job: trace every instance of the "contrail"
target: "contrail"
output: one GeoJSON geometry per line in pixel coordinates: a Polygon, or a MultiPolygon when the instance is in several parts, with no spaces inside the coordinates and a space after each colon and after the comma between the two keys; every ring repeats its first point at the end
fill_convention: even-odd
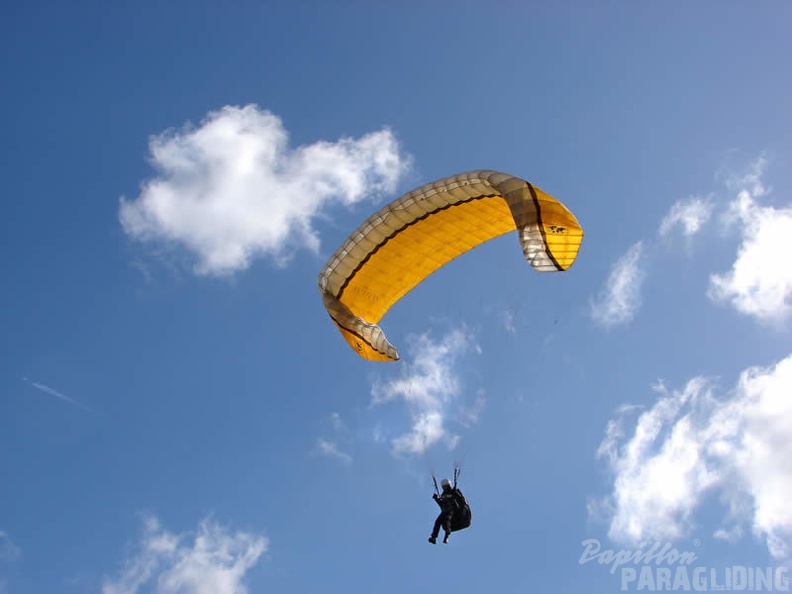
{"type": "Polygon", "coordinates": [[[30,382],[32,386],[44,392],[63,400],[84,410],[88,412],[93,412],[88,407],[78,401],[59,392],[43,384],[36,382],[30,382]]]}

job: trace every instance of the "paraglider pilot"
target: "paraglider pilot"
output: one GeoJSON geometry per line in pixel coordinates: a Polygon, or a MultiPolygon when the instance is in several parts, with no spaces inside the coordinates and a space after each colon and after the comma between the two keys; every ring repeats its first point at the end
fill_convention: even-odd
{"type": "Polygon", "coordinates": [[[449,536],[452,531],[452,521],[456,512],[464,510],[467,506],[465,499],[460,490],[454,486],[448,478],[441,480],[442,494],[433,493],[432,497],[441,509],[440,513],[437,517],[435,521],[431,536],[428,540],[431,544],[436,544],[436,540],[441,526],[445,533],[443,544],[448,543],[449,536]]]}

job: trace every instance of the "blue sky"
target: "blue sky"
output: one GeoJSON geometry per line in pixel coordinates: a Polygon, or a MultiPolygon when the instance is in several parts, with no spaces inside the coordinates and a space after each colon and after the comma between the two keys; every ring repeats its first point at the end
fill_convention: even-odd
{"type": "MultiPolygon", "coordinates": [[[[792,7],[783,2],[416,3],[399,8],[358,3],[266,3],[244,0],[230,5],[210,2],[3,3],[0,13],[4,203],[0,321],[5,339],[0,365],[0,593],[205,594],[338,591],[572,591],[609,592],[639,588],[628,572],[647,565],[584,559],[585,541],[597,540],[601,551],[646,550],[655,542],[691,553],[722,582],[729,567],[785,568],[792,556],[792,512],[786,503],[792,484],[792,267],[792,119],[789,112],[792,7]],[[497,169],[527,179],[567,204],[587,232],[577,262],[566,274],[538,275],[523,261],[515,236],[497,238],[437,272],[391,310],[381,324],[404,358],[396,364],[363,362],[345,344],[323,309],[315,281],[327,258],[356,226],[384,203],[424,183],[472,169],[497,169]],[[443,547],[425,542],[435,515],[429,468],[443,474],[462,461],[461,486],[473,505],[474,524],[443,547]]],[[[655,590],[663,586],[658,569],[683,567],[667,562],[648,565],[655,590]]]]}

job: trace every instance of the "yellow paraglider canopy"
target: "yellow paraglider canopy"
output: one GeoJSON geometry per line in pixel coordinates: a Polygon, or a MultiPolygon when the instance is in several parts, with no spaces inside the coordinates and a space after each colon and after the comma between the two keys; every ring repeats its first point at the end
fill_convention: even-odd
{"type": "Polygon", "coordinates": [[[346,340],[361,357],[375,361],[395,361],[400,357],[377,324],[394,304],[433,272],[458,256],[493,238],[516,230],[526,259],[537,272],[566,271],[575,261],[584,233],[574,216],[562,203],[526,181],[498,171],[472,171],[439,180],[416,189],[390,203],[363,223],[332,256],[319,276],[319,287],[326,309],[346,340]]]}

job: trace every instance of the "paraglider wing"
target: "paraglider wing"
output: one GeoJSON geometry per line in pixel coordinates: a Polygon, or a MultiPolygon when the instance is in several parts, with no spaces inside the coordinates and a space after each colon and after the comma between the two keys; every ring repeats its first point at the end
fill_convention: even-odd
{"type": "Polygon", "coordinates": [[[517,230],[525,257],[534,269],[541,272],[567,270],[575,261],[584,233],[574,216],[559,201],[524,180],[496,171],[473,171],[439,180],[416,189],[390,203],[363,223],[332,256],[319,276],[319,287],[326,309],[346,340],[362,358],[377,361],[396,361],[399,355],[377,324],[394,304],[433,272],[458,256],[495,237],[517,230]]]}

